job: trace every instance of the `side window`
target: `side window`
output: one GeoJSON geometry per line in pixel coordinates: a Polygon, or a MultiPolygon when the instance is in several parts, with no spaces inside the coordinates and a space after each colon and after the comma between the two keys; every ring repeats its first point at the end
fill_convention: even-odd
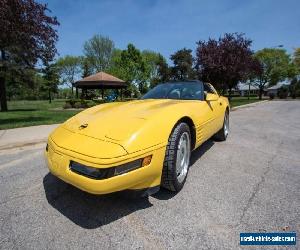
{"type": "Polygon", "coordinates": [[[214,94],[216,94],[216,92],[212,89],[210,84],[206,83],[203,84],[204,88],[204,92],[214,94]]]}
{"type": "Polygon", "coordinates": [[[209,83],[207,84],[211,87],[210,88],[213,92],[213,93],[218,95],[218,93],[214,87],[209,83]]]}

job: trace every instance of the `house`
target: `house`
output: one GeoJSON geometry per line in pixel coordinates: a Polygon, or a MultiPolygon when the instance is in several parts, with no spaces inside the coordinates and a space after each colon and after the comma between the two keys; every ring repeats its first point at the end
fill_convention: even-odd
{"type": "Polygon", "coordinates": [[[278,91],[281,87],[285,85],[285,86],[289,86],[290,85],[290,81],[288,79],[284,79],[286,80],[277,83],[277,84],[266,89],[266,93],[267,95],[274,94],[274,96],[277,96],[278,91]]]}
{"type": "Polygon", "coordinates": [[[259,88],[256,86],[254,86],[250,84],[250,85],[249,87],[249,83],[239,83],[237,86],[237,91],[240,95],[241,96],[248,96],[248,94],[253,95],[258,95],[259,93],[259,88]]]}

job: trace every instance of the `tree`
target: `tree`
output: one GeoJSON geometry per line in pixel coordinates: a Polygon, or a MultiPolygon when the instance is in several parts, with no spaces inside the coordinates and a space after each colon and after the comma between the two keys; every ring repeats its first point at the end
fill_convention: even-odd
{"type": "Polygon", "coordinates": [[[127,49],[121,51],[117,49],[114,53],[113,64],[109,71],[111,73],[123,80],[129,84],[127,92],[132,92],[130,93],[136,92],[136,86],[140,93],[144,93],[147,88],[147,82],[149,79],[149,72],[147,69],[146,62],[141,53],[139,49],[138,49],[132,44],[128,44],[127,49]]]}
{"type": "Polygon", "coordinates": [[[278,93],[277,94],[280,99],[286,99],[288,95],[289,91],[289,88],[285,85],[281,86],[278,90],[278,93]]]}
{"type": "Polygon", "coordinates": [[[172,54],[170,58],[173,62],[174,66],[171,69],[172,78],[175,80],[181,80],[194,79],[195,75],[194,69],[193,68],[193,64],[194,60],[192,54],[192,50],[184,48],[180,50],[179,50],[173,54],[172,54]]]}
{"type": "Polygon", "coordinates": [[[166,68],[168,68],[168,66],[166,62],[166,59],[159,53],[157,53],[153,51],[148,50],[144,50],[142,53],[146,66],[146,70],[147,70],[146,74],[150,78],[146,81],[149,86],[146,87],[154,87],[157,83],[165,81],[167,79],[166,72],[166,68]]]}
{"type": "Polygon", "coordinates": [[[289,86],[289,91],[292,98],[295,99],[296,97],[300,97],[300,79],[299,81],[296,77],[294,78],[293,78],[289,86]]]}
{"type": "Polygon", "coordinates": [[[7,74],[12,67],[22,70],[24,68],[33,68],[37,61],[41,60],[44,64],[52,60],[57,52],[55,46],[58,39],[57,32],[54,27],[60,25],[56,18],[47,15],[48,10],[47,5],[38,3],[33,0],[0,0],[0,53],[0,89],[1,111],[7,111],[6,88],[6,80],[7,74]]]}
{"type": "Polygon", "coordinates": [[[109,70],[108,68],[107,73],[111,74],[124,80],[123,78],[124,72],[123,74],[123,69],[121,67],[121,58],[122,50],[120,49],[114,49],[114,50],[112,54],[111,64],[109,70]]]}
{"type": "Polygon", "coordinates": [[[152,79],[150,83],[150,87],[154,87],[155,86],[159,83],[163,83],[169,81],[171,78],[171,70],[167,63],[165,58],[160,54],[159,54],[157,62],[157,76],[152,79]]]}
{"type": "Polygon", "coordinates": [[[82,78],[84,78],[90,75],[92,75],[92,69],[89,61],[86,57],[82,57],[81,60],[81,64],[82,78]]]}
{"type": "Polygon", "coordinates": [[[261,99],[265,87],[269,87],[275,85],[278,81],[283,80],[288,77],[293,77],[295,70],[294,66],[291,62],[290,56],[286,52],[284,49],[266,48],[256,52],[254,56],[260,62],[262,69],[256,76],[254,80],[253,85],[257,86],[260,90],[259,94],[259,98],[261,99]]]}
{"type": "Polygon", "coordinates": [[[212,82],[217,89],[223,89],[223,93],[228,89],[230,99],[232,89],[241,81],[246,80],[249,75],[253,65],[253,59],[252,55],[253,53],[250,48],[252,41],[249,39],[244,37],[244,34],[234,33],[226,33],[225,35],[217,40],[210,38],[207,42],[203,41],[199,41],[196,53],[196,68],[200,79],[208,82],[212,82]]]}
{"type": "Polygon", "coordinates": [[[104,71],[108,69],[111,65],[111,61],[114,49],[114,42],[107,37],[106,37],[99,35],[94,35],[91,39],[85,42],[83,51],[86,57],[89,61],[91,66],[94,72],[104,71]]]}
{"type": "Polygon", "coordinates": [[[81,72],[81,61],[82,61],[80,57],[67,55],[66,56],[58,59],[57,62],[57,66],[59,71],[60,77],[60,83],[65,84],[71,88],[72,96],[74,95],[73,87],[75,82],[78,78],[78,77],[81,72]]]}
{"type": "Polygon", "coordinates": [[[30,68],[25,68],[21,70],[18,68],[14,67],[10,67],[7,71],[5,81],[6,79],[6,94],[9,101],[11,98],[24,99],[39,99],[40,97],[39,89],[41,81],[38,77],[38,73],[36,69],[30,68]]]}
{"type": "Polygon", "coordinates": [[[42,90],[43,90],[47,91],[49,103],[51,103],[52,97],[51,98],[51,93],[56,93],[58,92],[59,78],[58,68],[56,64],[47,64],[45,68],[43,69],[42,70],[43,74],[43,78],[44,82],[43,83],[42,90]]]}
{"type": "Polygon", "coordinates": [[[295,66],[297,76],[298,75],[300,75],[300,48],[296,48],[294,51],[293,58],[293,62],[295,66]]]}

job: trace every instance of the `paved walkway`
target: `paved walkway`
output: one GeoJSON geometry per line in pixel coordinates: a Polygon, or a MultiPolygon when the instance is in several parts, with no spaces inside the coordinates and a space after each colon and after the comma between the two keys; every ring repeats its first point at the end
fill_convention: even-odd
{"type": "Polygon", "coordinates": [[[27,145],[41,143],[46,141],[49,134],[52,130],[58,126],[58,124],[54,124],[52,125],[44,125],[28,127],[23,128],[19,128],[4,130],[0,130],[0,150],[2,149],[6,149],[16,147],[26,146],[27,145]]]}

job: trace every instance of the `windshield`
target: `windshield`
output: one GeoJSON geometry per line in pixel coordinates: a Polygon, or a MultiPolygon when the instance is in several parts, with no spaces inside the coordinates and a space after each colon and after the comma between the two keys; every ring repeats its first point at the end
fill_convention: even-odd
{"type": "Polygon", "coordinates": [[[203,95],[202,84],[199,82],[177,82],[175,83],[168,83],[160,84],[155,87],[145,94],[141,99],[170,99],[191,100],[201,100],[203,99],[203,95]]]}

